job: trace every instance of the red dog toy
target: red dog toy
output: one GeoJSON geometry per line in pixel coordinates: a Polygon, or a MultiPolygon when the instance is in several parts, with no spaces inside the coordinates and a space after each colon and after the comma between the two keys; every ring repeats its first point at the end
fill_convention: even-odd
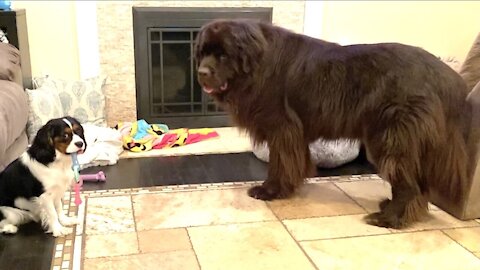
{"type": "Polygon", "coordinates": [[[106,180],[106,179],[105,175],[103,171],[99,171],[98,173],[94,174],[88,174],[80,175],[81,182],[82,181],[99,182],[105,182],[106,180]]]}

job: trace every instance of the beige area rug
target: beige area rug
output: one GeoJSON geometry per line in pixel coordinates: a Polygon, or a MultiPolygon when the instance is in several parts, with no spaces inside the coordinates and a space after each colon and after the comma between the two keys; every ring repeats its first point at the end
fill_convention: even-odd
{"type": "Polygon", "coordinates": [[[83,192],[82,197],[84,202],[78,209],[71,203],[65,210],[71,214],[78,213],[82,223],[76,227],[74,235],[57,239],[52,269],[92,270],[101,269],[173,269],[178,270],[213,269],[363,269],[458,269],[480,269],[480,223],[475,220],[462,222],[433,206],[428,219],[402,231],[386,229],[367,225],[362,219],[366,214],[378,210],[378,201],[389,196],[389,185],[376,175],[356,175],[352,176],[310,178],[292,199],[267,202],[252,199],[246,195],[246,190],[257,182],[244,182],[190,185],[83,192]]]}
{"type": "Polygon", "coordinates": [[[160,149],[153,149],[149,151],[137,153],[128,151],[123,151],[119,158],[135,158],[144,157],[167,156],[194,155],[216,154],[237,153],[251,151],[251,145],[249,136],[235,127],[224,127],[220,128],[213,128],[219,135],[219,137],[214,138],[187,145],[172,148],[160,149]]]}

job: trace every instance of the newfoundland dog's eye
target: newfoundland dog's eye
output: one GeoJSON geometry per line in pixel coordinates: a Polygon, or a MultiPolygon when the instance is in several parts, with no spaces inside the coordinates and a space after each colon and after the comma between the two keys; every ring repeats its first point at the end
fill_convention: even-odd
{"type": "Polygon", "coordinates": [[[225,55],[221,55],[220,57],[220,61],[225,61],[229,58],[225,55]]]}

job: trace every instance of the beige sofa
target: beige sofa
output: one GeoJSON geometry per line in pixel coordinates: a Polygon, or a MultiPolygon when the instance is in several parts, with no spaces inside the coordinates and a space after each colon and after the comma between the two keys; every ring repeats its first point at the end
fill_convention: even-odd
{"type": "Polygon", "coordinates": [[[10,44],[0,43],[0,171],[2,171],[8,164],[19,156],[26,149],[27,145],[26,127],[29,109],[28,104],[28,98],[22,86],[22,75],[20,67],[20,55],[18,50],[10,44]]]}
{"type": "Polygon", "coordinates": [[[458,218],[465,220],[480,218],[480,141],[477,140],[480,136],[480,33],[479,33],[464,61],[460,69],[459,73],[465,80],[469,89],[472,89],[467,99],[473,106],[472,117],[472,129],[469,140],[468,149],[470,152],[471,158],[475,160],[475,164],[472,169],[472,180],[469,184],[466,192],[461,203],[455,202],[448,198],[444,198],[433,189],[430,195],[433,203],[458,218]]]}

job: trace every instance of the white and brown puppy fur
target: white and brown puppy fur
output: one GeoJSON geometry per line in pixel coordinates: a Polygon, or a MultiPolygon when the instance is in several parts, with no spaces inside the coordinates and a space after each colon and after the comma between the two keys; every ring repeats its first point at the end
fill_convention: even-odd
{"type": "Polygon", "coordinates": [[[76,217],[68,217],[63,213],[62,200],[64,194],[74,182],[71,154],[84,152],[86,147],[83,128],[77,120],[71,117],[63,117],[48,121],[38,132],[31,146],[16,160],[11,163],[0,175],[0,232],[7,233],[17,233],[17,226],[32,221],[41,222],[44,228],[56,237],[69,234],[72,230],[64,226],[71,226],[78,223],[76,217]]]}

